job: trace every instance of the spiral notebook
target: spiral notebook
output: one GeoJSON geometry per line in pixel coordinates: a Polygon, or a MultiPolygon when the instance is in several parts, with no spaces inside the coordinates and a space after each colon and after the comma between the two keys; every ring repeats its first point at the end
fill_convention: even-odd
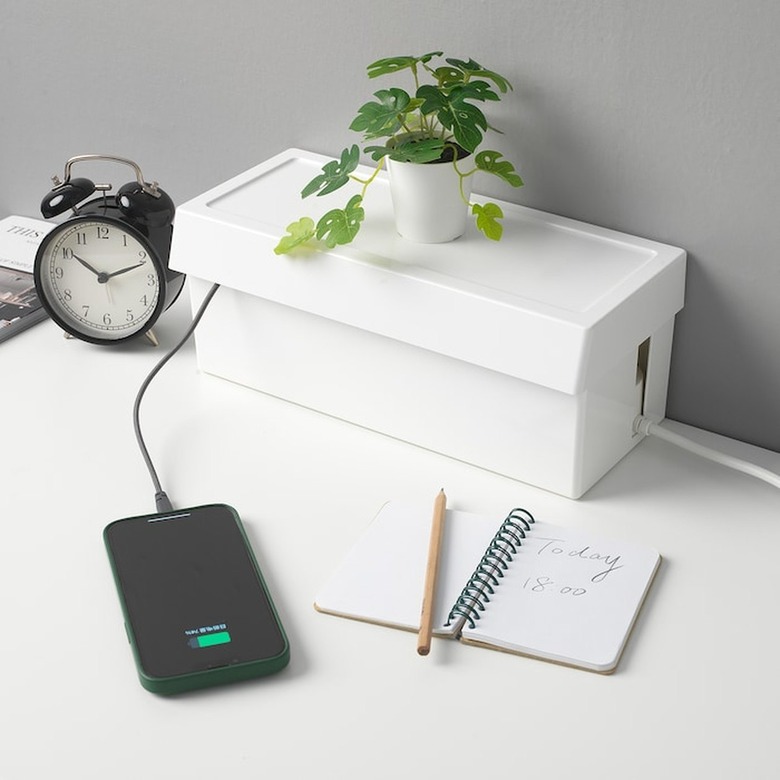
{"type": "MultiPolygon", "coordinates": [[[[434,635],[603,673],[614,672],[662,558],[655,550],[625,542],[601,538],[586,531],[536,521],[529,512],[515,508],[503,521],[449,509],[446,514],[434,610],[434,635]]],[[[418,631],[431,524],[430,508],[391,502],[384,505],[359,541],[315,597],[315,608],[320,612],[412,631],[418,631]]]]}

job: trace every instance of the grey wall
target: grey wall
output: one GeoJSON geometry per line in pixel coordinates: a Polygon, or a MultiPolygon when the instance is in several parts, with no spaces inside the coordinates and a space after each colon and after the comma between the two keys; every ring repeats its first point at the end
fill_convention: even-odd
{"type": "Polygon", "coordinates": [[[293,145],[332,155],[357,138],[345,130],[359,106],[377,86],[365,78],[364,66],[378,57],[443,49],[452,56],[471,57],[507,76],[516,87],[492,118],[506,132],[499,147],[518,164],[527,186],[518,192],[491,185],[481,188],[494,196],[683,247],[689,252],[687,304],[677,323],[668,412],[672,418],[778,450],[780,382],[780,262],[780,176],[777,169],[780,134],[780,5],[774,0],[427,0],[298,2],[194,1],[21,0],[5,4],[0,21],[0,213],[38,214],[39,201],[69,156],[95,151],[131,157],[179,203],[293,145]]]}

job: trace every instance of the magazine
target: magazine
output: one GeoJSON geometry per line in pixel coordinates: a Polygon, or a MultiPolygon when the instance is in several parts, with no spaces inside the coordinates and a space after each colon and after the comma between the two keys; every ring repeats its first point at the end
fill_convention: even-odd
{"type": "Polygon", "coordinates": [[[37,250],[44,236],[56,225],[42,220],[19,216],[10,216],[0,220],[0,342],[5,340],[43,319],[47,316],[38,298],[32,273],[37,250]]]}

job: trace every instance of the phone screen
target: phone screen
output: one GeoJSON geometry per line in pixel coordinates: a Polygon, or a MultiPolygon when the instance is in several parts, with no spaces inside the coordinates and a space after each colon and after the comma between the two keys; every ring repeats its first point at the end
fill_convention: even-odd
{"type": "Polygon", "coordinates": [[[104,535],[141,673],[149,677],[162,678],[196,673],[228,666],[277,658],[288,652],[286,638],[236,513],[227,505],[210,505],[158,515],[141,516],[117,521],[106,527],[104,535]]]}

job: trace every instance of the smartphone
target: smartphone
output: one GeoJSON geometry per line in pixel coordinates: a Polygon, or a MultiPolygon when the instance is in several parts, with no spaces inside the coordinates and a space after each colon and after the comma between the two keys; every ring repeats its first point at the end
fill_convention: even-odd
{"type": "Polygon", "coordinates": [[[257,677],[279,671],[287,665],[289,658],[288,640],[237,513],[225,504],[214,504],[165,513],[127,518],[109,523],[103,533],[141,685],[154,693],[170,694],[257,677]]]}

